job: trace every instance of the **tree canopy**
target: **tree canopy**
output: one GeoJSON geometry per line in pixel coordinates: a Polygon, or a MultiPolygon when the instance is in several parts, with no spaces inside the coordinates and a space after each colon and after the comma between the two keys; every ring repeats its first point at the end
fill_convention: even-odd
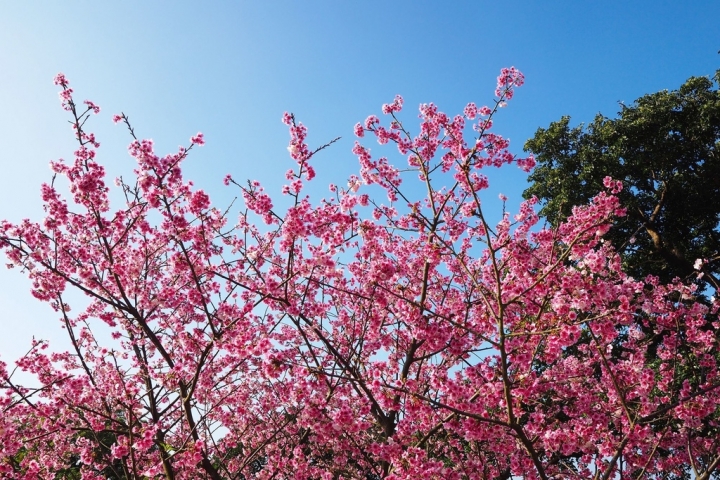
{"type": "Polygon", "coordinates": [[[510,154],[507,140],[490,130],[494,114],[523,82],[523,75],[514,68],[501,70],[493,108],[468,104],[461,115],[450,116],[431,104],[422,104],[417,135],[401,121],[402,97],[383,106],[384,120],[372,115],[355,128],[359,173],[347,179],[347,188],[330,185],[330,196],[318,200],[308,185],[315,178],[313,149],[307,143],[307,129],[289,113],[282,118],[290,134],[287,184],[273,196],[258,182],[225,181],[241,198],[237,216],[213,205],[209,195],[184,178],[183,165],[192,149],[205,143],[201,133],[173,154],[156,155],[151,141],[135,138],[126,115],[114,117],[129,128],[136,173],[111,186],[97,157],[99,146],[87,119],[100,110],[93,102],[77,105],[68,82],[61,74],[56,79],[79,146],[72,160],[50,162],[60,181],[42,185],[44,219],[0,223],[0,253],[30,281],[33,296],[50,305],[72,344],[68,351],[54,351],[38,338],[13,366],[0,361],[0,476],[10,479],[321,480],[435,480],[664,479],[717,479],[720,464],[718,339],[714,331],[719,305],[694,302],[692,286],[631,277],[622,272],[620,258],[604,238],[615,217],[626,215],[619,199],[623,182],[605,177],[596,195],[553,228],[538,228],[533,198],[491,226],[481,198],[488,185],[485,169],[515,163],[527,171],[534,162],[510,154]],[[369,150],[366,137],[398,149],[403,166],[369,150]]]}
{"type": "Polygon", "coordinates": [[[606,176],[621,180],[626,188],[618,195],[627,212],[626,216],[617,220],[607,237],[623,257],[625,271],[640,279],[651,273],[666,282],[676,277],[718,288],[720,275],[720,98],[717,86],[720,76],[720,69],[713,79],[692,76],[677,90],[659,92],[643,96],[628,106],[622,103],[617,118],[607,118],[599,113],[589,125],[570,126],[570,117],[565,116],[545,128],[538,129],[534,137],[526,142],[525,149],[535,155],[538,166],[528,178],[532,184],[524,193],[525,199],[536,195],[543,203],[541,212],[554,226],[569,217],[574,206],[586,204],[600,189],[606,176]]]}

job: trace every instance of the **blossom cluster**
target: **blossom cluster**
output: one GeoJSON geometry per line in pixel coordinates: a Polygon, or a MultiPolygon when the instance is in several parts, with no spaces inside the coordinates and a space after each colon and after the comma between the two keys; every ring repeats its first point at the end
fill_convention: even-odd
{"type": "MultiPolygon", "coordinates": [[[[619,257],[603,238],[615,219],[627,214],[617,198],[623,182],[607,177],[602,191],[557,228],[541,227],[532,198],[491,225],[480,199],[489,182],[482,169],[514,164],[527,171],[535,160],[512,155],[508,141],[492,131],[492,118],[525,78],[512,67],[500,72],[495,109],[469,103],[460,115],[450,116],[431,103],[420,105],[418,132],[414,137],[398,118],[404,102],[399,96],[381,108],[387,123],[373,115],[355,127],[355,135],[396,147],[402,166],[357,141],[353,148],[360,168],[343,189],[331,184],[332,198],[318,200],[300,191],[315,176],[306,127],[285,113],[292,167],[285,175],[287,202],[276,202],[258,180],[241,186],[228,175],[223,183],[239,187],[244,205],[235,221],[183,176],[182,167],[193,147],[205,144],[200,132],[174,153],[158,156],[151,141],[133,138],[128,151],[137,163],[133,181],[117,180],[125,203],[112,205],[94,134],[84,130],[86,116],[100,109],[90,101],[85,112],[77,111],[67,79],[58,74],[63,108],[70,110],[79,147],[72,162],[52,162],[54,174],[67,178],[69,196],[52,183],[41,187],[46,216],[39,221],[0,222],[0,251],[31,280],[33,296],[51,306],[70,339],[73,351],[55,352],[39,339],[13,367],[0,363],[0,477],[12,479],[56,478],[67,473],[84,479],[127,478],[368,479],[619,478],[710,478],[720,462],[717,305],[699,301],[698,293],[679,280],[666,286],[653,277],[636,279],[624,274],[619,257]],[[24,385],[12,374],[17,369],[35,377],[36,383],[24,385]],[[71,291],[87,297],[82,309],[70,307],[71,291]]],[[[128,124],[126,115],[112,119],[128,124]]]]}

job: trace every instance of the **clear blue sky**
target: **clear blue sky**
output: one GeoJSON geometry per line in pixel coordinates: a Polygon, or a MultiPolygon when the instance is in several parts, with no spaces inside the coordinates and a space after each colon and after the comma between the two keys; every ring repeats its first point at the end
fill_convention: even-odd
{"type": "MultiPolygon", "coordinates": [[[[644,93],[676,88],[689,76],[712,75],[720,66],[720,4],[717,0],[667,1],[460,1],[216,1],[4,2],[0,15],[0,219],[40,218],[39,184],[50,179],[49,160],[70,157],[74,147],[65,112],[61,111],[52,77],[61,70],[68,76],[78,100],[91,99],[104,109],[90,126],[102,143],[100,156],[112,177],[130,172],[134,164],[125,149],[129,139],[125,130],[111,123],[112,113],[128,113],[139,136],[153,138],[160,153],[169,153],[199,130],[205,133],[207,144],[186,163],[186,174],[223,204],[232,194],[220,185],[224,174],[261,180],[276,192],[290,163],[286,151],[288,134],[280,119],[283,110],[292,111],[310,129],[310,145],[319,145],[339,135],[344,139],[316,159],[320,184],[342,183],[357,167],[350,150],[353,141],[352,126],[400,93],[406,98],[405,119],[414,126],[418,103],[433,102],[450,114],[458,113],[467,102],[490,103],[499,68],[514,65],[526,75],[526,83],[496,121],[496,131],[510,138],[516,154],[536,129],[568,113],[574,122],[589,121],[598,112],[613,116],[620,100],[628,103],[644,93]]],[[[0,359],[13,360],[27,347],[33,334],[63,346],[63,336],[54,312],[30,297],[28,284],[18,271],[0,270],[0,359]]],[[[526,183],[520,170],[508,168],[491,177],[493,200],[501,190],[515,206],[526,183]]]]}

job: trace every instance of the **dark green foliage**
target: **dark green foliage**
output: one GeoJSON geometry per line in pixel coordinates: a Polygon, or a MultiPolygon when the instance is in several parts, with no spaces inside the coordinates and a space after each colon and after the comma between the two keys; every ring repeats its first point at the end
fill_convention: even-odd
{"type": "MultiPolygon", "coordinates": [[[[618,218],[606,238],[622,256],[625,271],[636,278],[643,279],[648,275],[658,276],[664,284],[678,277],[684,281],[697,283],[701,290],[720,292],[720,90],[720,69],[712,80],[701,77],[691,77],[677,90],[644,95],[629,106],[622,104],[617,118],[611,119],[598,114],[592,123],[571,128],[568,116],[537,130],[534,137],[526,142],[525,149],[535,155],[538,165],[528,179],[533,184],[522,194],[526,198],[536,195],[544,205],[540,213],[554,226],[571,215],[573,206],[584,204],[604,188],[603,179],[607,176],[623,181],[624,190],[618,195],[627,211],[627,217],[618,218]],[[698,258],[705,259],[701,277],[693,266],[698,258]]],[[[694,386],[705,381],[705,369],[696,361],[690,361],[686,367],[677,371],[673,389],[678,395],[684,382],[694,386]]],[[[646,340],[651,343],[646,361],[651,368],[657,369],[660,363],[656,350],[665,332],[660,332],[646,340]]],[[[717,438],[718,428],[709,426],[694,434],[706,438],[717,438]]],[[[688,356],[682,324],[678,324],[679,352],[688,356]]],[[[662,478],[680,480],[691,478],[689,471],[679,475],[676,471],[662,478]]],[[[620,348],[614,348],[608,361],[614,362],[625,354],[620,348]]],[[[644,331],[648,325],[640,311],[636,320],[644,331]]],[[[580,355],[574,345],[566,350],[565,355],[580,355]]],[[[657,418],[652,423],[653,428],[662,426],[665,418],[657,418]]],[[[672,456],[672,451],[657,451],[660,457],[672,456]]],[[[716,362],[720,362],[720,354],[716,354],[716,362]]]]}
{"type": "Polygon", "coordinates": [[[591,124],[570,128],[570,117],[564,117],[546,129],[540,128],[524,148],[535,155],[538,165],[528,180],[534,184],[524,192],[525,199],[535,195],[543,202],[542,215],[555,225],[570,215],[573,206],[583,204],[603,189],[603,178],[607,176],[623,181],[624,189],[620,197],[629,214],[618,221],[607,237],[623,256],[625,271],[639,279],[651,273],[666,282],[678,277],[686,281],[698,281],[701,287],[710,286],[717,290],[720,282],[720,93],[717,87],[720,77],[719,69],[713,80],[702,77],[689,78],[678,90],[660,92],[643,96],[629,106],[622,105],[618,118],[611,119],[598,114],[591,124]],[[703,278],[698,280],[692,264],[699,258],[708,259],[703,269],[703,278]]]}

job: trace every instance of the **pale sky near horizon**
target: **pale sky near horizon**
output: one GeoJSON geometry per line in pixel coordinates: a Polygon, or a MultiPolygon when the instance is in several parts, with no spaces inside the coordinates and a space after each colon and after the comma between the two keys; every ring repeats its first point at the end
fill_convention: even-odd
{"type": "MultiPolygon", "coordinates": [[[[343,139],[318,157],[319,188],[330,182],[341,184],[358,168],[352,152],[353,125],[371,114],[380,114],[380,106],[400,93],[406,100],[403,116],[411,128],[416,125],[418,103],[434,102],[448,114],[460,113],[465,103],[490,104],[500,68],[514,65],[526,75],[526,83],[496,120],[496,131],[511,139],[511,151],[521,155],[524,141],[562,115],[572,115],[572,124],[591,121],[597,112],[614,117],[620,100],[629,103],[645,93],[677,88],[689,76],[711,76],[720,66],[720,1],[675,2],[658,0],[634,1],[426,1],[215,1],[46,2],[42,1],[4,2],[0,17],[0,219],[42,218],[38,186],[50,179],[49,160],[72,157],[73,138],[51,79],[61,70],[69,78],[78,100],[92,99],[104,110],[89,124],[102,144],[100,155],[111,177],[132,172],[133,162],[126,152],[128,133],[111,122],[112,113],[128,113],[139,136],[153,138],[159,153],[169,153],[201,130],[208,144],[191,155],[185,174],[223,204],[234,195],[221,185],[227,172],[239,179],[259,179],[277,192],[291,163],[287,154],[288,131],[279,121],[284,110],[292,111],[309,129],[309,144],[318,146],[340,135],[343,139]]],[[[33,335],[63,346],[65,341],[55,313],[30,295],[28,282],[17,270],[0,270],[0,359],[10,363],[28,348],[33,335]]],[[[501,208],[495,199],[500,191],[509,197],[511,211],[527,184],[517,167],[506,167],[491,176],[488,208],[501,208]]]]}

